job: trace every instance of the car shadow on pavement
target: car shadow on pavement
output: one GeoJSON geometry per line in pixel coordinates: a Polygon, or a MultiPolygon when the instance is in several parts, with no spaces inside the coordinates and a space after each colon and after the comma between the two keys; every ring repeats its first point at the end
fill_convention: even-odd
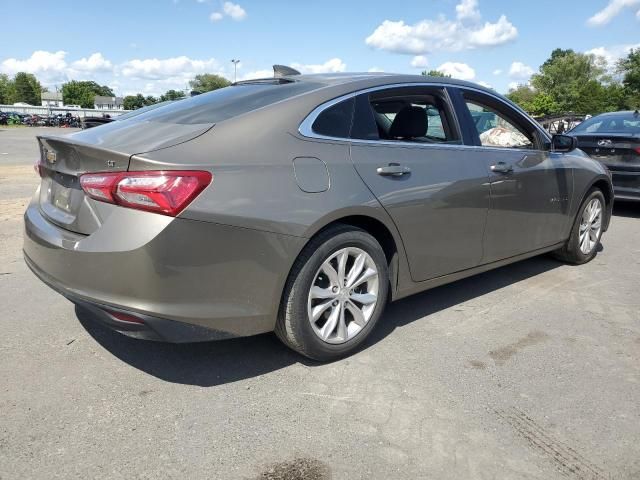
{"type": "Polygon", "coordinates": [[[124,362],[155,377],[168,382],[209,387],[233,382],[272,372],[296,363],[314,364],[314,362],[298,355],[286,347],[272,334],[266,334],[249,337],[211,342],[177,344],[135,339],[116,332],[91,319],[91,313],[77,306],[75,312],[78,319],[87,332],[105,349],[124,362]]]}
{"type": "MultiPolygon", "coordinates": [[[[103,347],[122,361],[153,376],[168,382],[209,387],[229,383],[265,374],[298,363],[313,367],[321,364],[305,358],[288,349],[272,334],[214,342],[186,344],[172,344],[133,339],[108,329],[90,318],[91,314],[80,308],[76,308],[76,315],[89,334],[103,347]]],[[[363,348],[367,347],[382,340],[397,328],[450,307],[473,299],[558,267],[563,264],[547,256],[541,256],[507,266],[418,294],[390,304],[363,348]]]]}
{"type": "Polygon", "coordinates": [[[366,342],[367,346],[381,340],[390,334],[397,328],[441,311],[474,299],[559,267],[565,264],[552,258],[548,255],[543,255],[509,265],[429,290],[406,298],[388,305],[383,318],[366,342]]]}
{"type": "Polygon", "coordinates": [[[628,201],[624,201],[616,200],[614,204],[613,213],[614,216],[618,216],[632,218],[640,218],[640,202],[628,201]]]}

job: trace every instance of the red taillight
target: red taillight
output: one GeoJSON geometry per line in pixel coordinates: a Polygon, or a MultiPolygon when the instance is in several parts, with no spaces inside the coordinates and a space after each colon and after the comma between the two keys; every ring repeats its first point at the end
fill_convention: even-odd
{"type": "Polygon", "coordinates": [[[40,160],[38,160],[33,166],[34,170],[38,175],[38,176],[42,177],[42,164],[40,160]]]}
{"type": "Polygon", "coordinates": [[[635,148],[635,152],[639,155],[640,155],[640,146],[635,148]]]}
{"type": "Polygon", "coordinates": [[[204,171],[143,171],[145,172],[95,173],[84,174],[80,178],[81,186],[87,195],[96,200],[120,205],[126,207],[159,213],[171,216],[175,216],[179,213],[205,188],[211,183],[212,177],[211,173],[204,171]]]}

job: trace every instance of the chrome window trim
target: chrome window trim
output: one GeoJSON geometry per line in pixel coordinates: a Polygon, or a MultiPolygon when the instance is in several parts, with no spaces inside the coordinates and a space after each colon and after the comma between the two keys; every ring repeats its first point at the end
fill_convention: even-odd
{"type": "MultiPolygon", "coordinates": [[[[467,90],[490,96],[508,108],[514,109],[524,116],[543,137],[550,141],[549,135],[536,122],[529,119],[529,115],[516,105],[504,101],[500,96],[479,88],[443,83],[424,83],[412,82],[408,83],[391,84],[367,88],[349,93],[328,101],[318,106],[308,114],[299,126],[298,133],[305,138],[361,144],[380,145],[425,148],[437,148],[476,149],[503,151],[520,151],[524,152],[543,151],[536,149],[506,148],[459,144],[437,143],[420,143],[400,141],[380,140],[369,140],[327,136],[315,133],[311,127],[320,114],[329,108],[341,102],[360,95],[382,90],[406,87],[425,87],[456,88],[462,90],[467,90]]],[[[455,118],[457,122],[459,127],[459,119],[455,118]]]]}

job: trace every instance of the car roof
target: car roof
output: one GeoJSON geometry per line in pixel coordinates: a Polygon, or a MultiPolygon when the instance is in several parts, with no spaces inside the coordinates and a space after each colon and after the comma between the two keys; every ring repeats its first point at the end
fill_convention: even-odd
{"type": "Polygon", "coordinates": [[[400,83],[442,83],[454,85],[467,86],[485,88],[474,83],[447,77],[434,77],[422,75],[399,74],[395,73],[377,72],[354,72],[350,73],[334,73],[312,74],[290,76],[284,77],[290,80],[309,81],[330,85],[350,83],[355,83],[367,81],[377,80],[381,86],[389,84],[400,83]]]}
{"type": "MultiPolygon", "coordinates": [[[[401,74],[382,72],[353,72],[345,73],[341,72],[339,73],[331,73],[292,75],[278,77],[279,81],[300,82],[309,82],[325,86],[345,86],[349,85],[354,90],[364,87],[374,87],[404,83],[425,83],[444,84],[454,86],[468,87],[486,91],[494,95],[498,92],[478,84],[448,77],[437,77],[418,75],[401,74]]],[[[242,81],[236,83],[249,83],[261,81],[274,80],[273,78],[268,78],[242,81]]]]}
{"type": "Polygon", "coordinates": [[[635,114],[640,116],[640,113],[636,110],[627,110],[623,111],[619,111],[602,113],[591,118],[615,117],[618,116],[622,117],[626,117],[630,115],[634,115],[635,114]]]}

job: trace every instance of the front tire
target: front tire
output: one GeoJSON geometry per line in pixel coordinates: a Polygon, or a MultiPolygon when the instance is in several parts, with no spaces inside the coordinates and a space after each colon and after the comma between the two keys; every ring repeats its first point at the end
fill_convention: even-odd
{"type": "Polygon", "coordinates": [[[555,253],[556,257],[563,261],[574,264],[583,264],[592,260],[596,256],[602,233],[602,227],[603,227],[606,209],[605,197],[599,189],[592,189],[586,196],[581,205],[573,225],[570,237],[564,247],[555,253]]]}
{"type": "Polygon", "coordinates": [[[303,250],[294,264],[285,288],[275,331],[278,337],[290,348],[314,360],[329,361],[344,357],[355,352],[372,330],[385,307],[389,285],[388,267],[385,255],[376,239],[363,230],[347,225],[337,225],[322,232],[311,240],[303,250]]]}

